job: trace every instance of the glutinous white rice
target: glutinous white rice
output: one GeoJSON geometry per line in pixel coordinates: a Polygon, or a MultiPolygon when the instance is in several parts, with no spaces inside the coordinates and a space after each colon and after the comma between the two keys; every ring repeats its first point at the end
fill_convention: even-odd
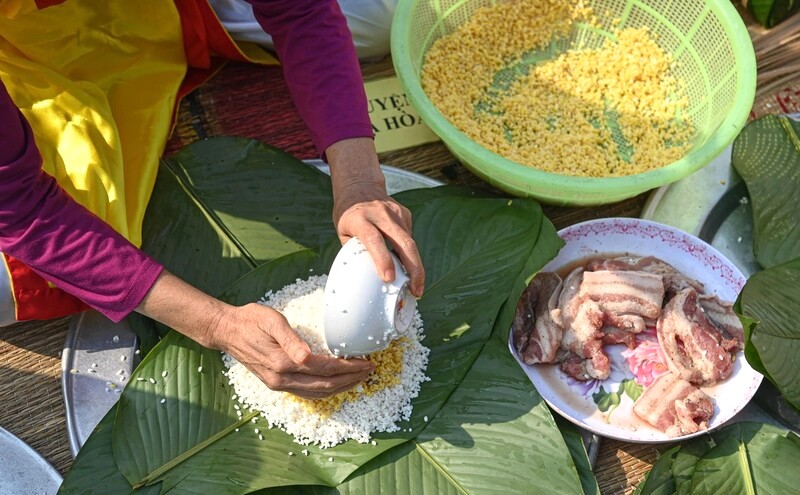
{"type": "MultiPolygon", "coordinates": [[[[228,354],[223,354],[223,360],[227,369],[225,373],[241,404],[253,411],[259,411],[270,427],[276,426],[293,436],[298,444],[305,445],[313,444],[326,448],[351,439],[364,443],[370,442],[370,433],[399,431],[398,422],[408,420],[412,412],[411,400],[418,396],[422,382],[430,380],[425,374],[428,361],[429,350],[420,343],[423,338],[423,327],[420,315],[417,311],[405,342],[399,384],[382,389],[369,396],[362,393],[354,400],[344,402],[339,410],[326,417],[310,410],[290,394],[269,389],[259,378],[228,354]]],[[[325,346],[322,331],[323,294],[327,275],[321,275],[298,280],[280,290],[267,292],[259,302],[280,311],[303,340],[307,342],[314,353],[332,355],[325,346]]]]}

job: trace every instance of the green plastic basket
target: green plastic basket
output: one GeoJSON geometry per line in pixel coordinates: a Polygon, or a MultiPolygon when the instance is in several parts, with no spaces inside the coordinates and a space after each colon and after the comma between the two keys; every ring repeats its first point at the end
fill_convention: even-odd
{"type": "Polygon", "coordinates": [[[593,205],[619,201],[682,178],[706,165],[732,142],[745,123],[753,102],[756,83],[756,62],[751,40],[742,19],[729,0],[614,0],[589,2],[600,22],[599,28],[576,22],[568,39],[555,41],[542,52],[542,58],[552,57],[568,49],[579,40],[582,46],[598,47],[618,28],[647,27],[658,36],[658,44],[673,56],[678,65],[674,73],[684,81],[689,105],[688,112],[697,131],[690,149],[681,159],[652,171],[621,177],[596,178],[576,177],[545,172],[508,160],[476,143],[450,123],[435,107],[421,88],[420,74],[426,52],[437,39],[450,33],[469,20],[476,9],[501,2],[486,0],[400,0],[393,21],[391,37],[392,54],[396,72],[410,100],[423,119],[465,166],[497,188],[516,195],[532,197],[548,203],[564,205],[593,205]]]}

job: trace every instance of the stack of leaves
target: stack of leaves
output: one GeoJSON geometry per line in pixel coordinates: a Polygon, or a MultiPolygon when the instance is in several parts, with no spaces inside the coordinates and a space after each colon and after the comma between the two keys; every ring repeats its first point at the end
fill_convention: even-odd
{"type": "MultiPolygon", "coordinates": [[[[557,426],[549,410],[508,350],[508,334],[517,299],[533,274],[554,256],[563,243],[535,201],[493,197],[470,189],[445,187],[407,191],[396,196],[414,215],[414,235],[426,267],[426,292],[417,306],[425,322],[425,345],[431,349],[427,381],[413,404],[413,415],[400,432],[375,435],[376,445],[348,442],[327,450],[308,446],[308,456],[286,433],[259,422],[257,411],[238,416],[219,352],[209,350],[174,332],[167,333],[138,365],[120,399],[84,445],[62,487],[62,493],[83,493],[93,488],[105,493],[203,493],[236,494],[262,490],[266,493],[514,493],[533,484],[543,493],[598,492],[579,436],[567,425],[557,426]]],[[[147,216],[144,247],[171,270],[197,286],[235,304],[245,304],[308,275],[327,272],[340,245],[332,229],[329,177],[277,150],[249,140],[218,138],[194,144],[163,164],[147,216]]]]}
{"type": "Polygon", "coordinates": [[[747,125],[733,145],[732,164],[746,183],[753,211],[754,235],[753,247],[755,258],[764,269],[750,277],[734,307],[745,325],[746,345],[745,354],[749,363],[768,378],[782,393],[785,399],[796,408],[800,408],[800,362],[797,358],[800,353],[800,279],[800,171],[800,123],[785,116],[768,115],[747,125]]]}
{"type": "Polygon", "coordinates": [[[795,463],[800,453],[800,437],[793,433],[765,424],[744,422],[731,425],[672,449],[662,454],[649,473],[645,481],[638,486],[634,495],[686,495],[749,494],[785,494],[796,493],[800,484],[800,473],[795,463]]]}

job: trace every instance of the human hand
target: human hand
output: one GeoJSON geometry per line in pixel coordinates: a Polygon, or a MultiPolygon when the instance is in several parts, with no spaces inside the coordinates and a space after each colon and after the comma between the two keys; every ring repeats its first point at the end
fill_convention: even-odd
{"type": "Polygon", "coordinates": [[[287,392],[306,398],[323,398],[343,392],[364,381],[375,368],[370,361],[363,359],[340,359],[329,356],[313,354],[310,348],[295,332],[281,313],[263,305],[253,303],[238,307],[232,307],[221,317],[218,329],[212,338],[211,345],[231,355],[255,374],[272,390],[287,392]]]}
{"type": "Polygon", "coordinates": [[[323,398],[346,390],[365,380],[375,368],[370,361],[362,359],[344,359],[312,354],[311,349],[295,332],[281,313],[265,306],[254,303],[243,306],[232,306],[209,296],[164,269],[136,310],[176,330],[206,347],[227,352],[253,372],[271,389],[289,392],[305,398],[323,398]]]}
{"type": "Polygon", "coordinates": [[[411,236],[412,220],[410,211],[398,203],[386,193],[385,179],[380,169],[372,138],[355,138],[340,141],[329,147],[326,152],[331,168],[334,197],[333,219],[340,241],[344,243],[352,237],[357,237],[364,245],[374,261],[379,275],[386,282],[394,280],[396,273],[385,239],[389,241],[409,274],[411,293],[417,297],[421,296],[424,290],[425,272],[416,244],[411,236]]]}

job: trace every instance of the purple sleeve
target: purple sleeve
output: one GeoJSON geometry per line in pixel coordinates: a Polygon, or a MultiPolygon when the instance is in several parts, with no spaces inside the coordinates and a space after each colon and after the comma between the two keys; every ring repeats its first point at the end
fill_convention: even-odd
{"type": "Polygon", "coordinates": [[[9,96],[4,85],[0,80],[0,250],[20,260],[37,273],[63,290],[79,298],[114,321],[119,321],[138,306],[162,270],[162,266],[133,245],[99,218],[74,201],[41,167],[42,160],[34,141],[30,127],[9,96]]]}
{"type": "Polygon", "coordinates": [[[301,117],[310,131],[315,145],[320,154],[337,141],[348,138],[373,136],[372,126],[368,116],[365,90],[356,53],[346,21],[336,0],[248,0],[253,6],[255,17],[264,30],[271,35],[293,100],[301,117]]]}

